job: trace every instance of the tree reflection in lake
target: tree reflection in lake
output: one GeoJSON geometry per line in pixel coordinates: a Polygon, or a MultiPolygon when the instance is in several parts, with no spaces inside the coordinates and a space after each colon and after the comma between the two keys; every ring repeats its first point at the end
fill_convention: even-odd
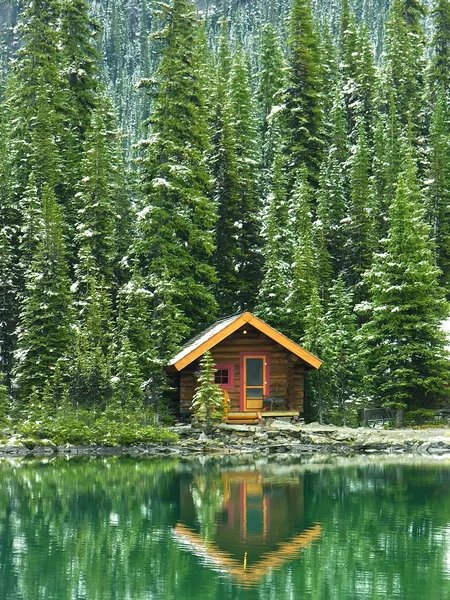
{"type": "Polygon", "coordinates": [[[450,597],[450,466],[445,462],[418,465],[378,462],[342,466],[310,464],[290,460],[235,463],[232,459],[213,459],[205,461],[110,459],[36,461],[0,461],[0,600],[125,600],[197,600],[342,599],[390,598],[443,600],[450,597]]]}

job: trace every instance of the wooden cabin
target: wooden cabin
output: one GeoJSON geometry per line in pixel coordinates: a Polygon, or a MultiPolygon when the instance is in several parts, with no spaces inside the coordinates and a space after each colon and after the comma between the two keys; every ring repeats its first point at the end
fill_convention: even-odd
{"type": "Polygon", "coordinates": [[[243,312],[220,320],[188,342],[166,367],[166,372],[179,374],[179,390],[180,416],[189,416],[194,392],[197,385],[196,374],[199,370],[199,361],[204,352],[210,350],[216,365],[215,381],[223,388],[225,396],[229,399],[229,420],[243,420],[247,422],[259,419],[263,416],[275,416],[283,413],[287,416],[299,415],[303,412],[304,390],[304,374],[306,370],[319,368],[322,363],[319,359],[249,312],[243,312]]]}

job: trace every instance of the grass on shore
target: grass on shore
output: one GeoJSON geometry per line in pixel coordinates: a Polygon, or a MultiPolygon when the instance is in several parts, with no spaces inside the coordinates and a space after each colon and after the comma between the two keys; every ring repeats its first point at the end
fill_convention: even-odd
{"type": "Polygon", "coordinates": [[[110,407],[103,411],[81,409],[67,405],[51,412],[46,410],[41,406],[32,408],[27,415],[21,415],[15,418],[6,419],[0,429],[12,431],[17,435],[24,438],[39,440],[48,440],[59,446],[67,444],[80,445],[101,445],[105,446],[128,445],[140,443],[149,444],[175,444],[178,440],[178,436],[159,423],[158,417],[148,409],[110,407]]]}

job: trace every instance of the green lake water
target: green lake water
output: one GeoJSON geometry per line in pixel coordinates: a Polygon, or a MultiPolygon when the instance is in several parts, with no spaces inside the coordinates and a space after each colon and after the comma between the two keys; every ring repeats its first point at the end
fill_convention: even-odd
{"type": "Polygon", "coordinates": [[[417,462],[380,460],[354,462],[303,463],[299,460],[249,460],[239,462],[223,458],[205,460],[100,458],[99,459],[7,460],[0,461],[0,600],[201,600],[374,599],[431,600],[450,599],[450,461],[417,462]]]}

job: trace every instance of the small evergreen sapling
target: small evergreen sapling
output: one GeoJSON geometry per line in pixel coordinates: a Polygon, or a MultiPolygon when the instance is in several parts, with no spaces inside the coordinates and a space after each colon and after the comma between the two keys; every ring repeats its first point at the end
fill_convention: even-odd
{"type": "Polygon", "coordinates": [[[223,411],[224,399],[223,392],[219,385],[214,383],[214,377],[215,367],[211,353],[207,350],[200,361],[200,372],[198,375],[198,380],[199,384],[194,394],[191,408],[195,417],[200,421],[205,423],[206,428],[209,428],[213,422],[220,421],[223,415],[223,411]]]}

